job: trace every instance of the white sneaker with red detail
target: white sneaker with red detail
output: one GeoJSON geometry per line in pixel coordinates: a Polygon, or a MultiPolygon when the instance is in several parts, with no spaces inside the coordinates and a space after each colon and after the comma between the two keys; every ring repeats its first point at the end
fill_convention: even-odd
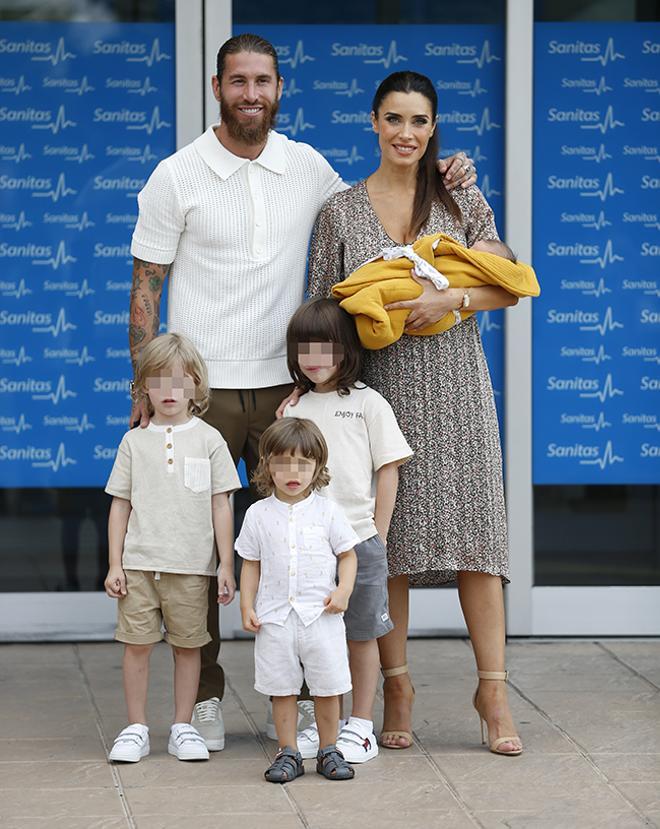
{"type": "Polygon", "coordinates": [[[337,749],[342,752],[346,761],[353,764],[365,763],[379,755],[379,750],[377,740],[373,732],[373,724],[368,724],[366,721],[351,717],[341,729],[336,744],[337,749]]]}
{"type": "Polygon", "coordinates": [[[109,753],[108,760],[115,762],[137,762],[150,753],[149,730],[146,725],[139,723],[134,723],[123,729],[118,735],[114,742],[113,747],[109,753]]]}

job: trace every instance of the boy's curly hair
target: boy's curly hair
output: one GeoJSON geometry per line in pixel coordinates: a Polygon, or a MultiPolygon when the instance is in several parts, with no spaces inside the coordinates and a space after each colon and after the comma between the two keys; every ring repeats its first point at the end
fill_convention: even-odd
{"type": "Polygon", "coordinates": [[[259,494],[265,496],[271,495],[275,489],[269,467],[272,456],[291,455],[298,450],[304,457],[316,461],[316,469],[311,484],[311,490],[318,490],[328,485],[330,477],[327,467],[328,451],[326,441],[317,426],[311,420],[292,417],[286,417],[272,423],[263,433],[259,442],[259,463],[251,478],[259,494]]]}

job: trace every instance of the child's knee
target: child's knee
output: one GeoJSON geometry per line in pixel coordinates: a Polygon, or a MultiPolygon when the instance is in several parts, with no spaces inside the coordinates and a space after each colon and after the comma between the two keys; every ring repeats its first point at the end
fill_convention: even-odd
{"type": "Polygon", "coordinates": [[[175,659],[180,659],[178,658],[187,659],[193,661],[200,659],[200,648],[191,648],[172,645],[172,649],[175,659]]]}
{"type": "Polygon", "coordinates": [[[149,656],[154,646],[153,644],[139,644],[125,643],[125,651],[127,655],[136,658],[145,658],[149,656]]]}

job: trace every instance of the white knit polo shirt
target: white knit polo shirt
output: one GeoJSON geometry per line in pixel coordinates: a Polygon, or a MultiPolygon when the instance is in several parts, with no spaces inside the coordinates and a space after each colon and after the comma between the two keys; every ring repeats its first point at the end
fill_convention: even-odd
{"type": "Polygon", "coordinates": [[[190,144],[159,163],[138,197],[139,214],[131,246],[132,255],[144,261],[171,265],[168,301],[167,330],[188,336],[206,360],[211,388],[261,388],[291,382],[286,363],[285,331],[291,315],[303,300],[307,251],[313,225],[320,208],[331,195],[347,187],[322,156],[310,146],[272,131],[260,156],[252,161],[231,154],[217,138],[212,127],[190,144]]]}

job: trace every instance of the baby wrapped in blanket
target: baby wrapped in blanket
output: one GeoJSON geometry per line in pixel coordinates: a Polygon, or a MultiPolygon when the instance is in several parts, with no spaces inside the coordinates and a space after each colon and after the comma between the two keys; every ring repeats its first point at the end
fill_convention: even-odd
{"type": "MultiPolygon", "coordinates": [[[[411,269],[417,277],[429,279],[439,289],[481,287],[487,285],[500,286],[516,296],[539,296],[540,289],[534,270],[527,264],[518,262],[508,247],[498,240],[481,240],[468,249],[443,233],[420,238],[414,244],[384,249],[381,256],[364,263],[345,280],[333,286],[332,293],[343,309],[355,317],[358,334],[364,347],[373,350],[382,348],[398,340],[403,333],[410,309],[384,310],[386,304],[418,298],[424,289],[411,277],[411,269]]],[[[468,309],[450,312],[433,325],[410,333],[414,335],[426,336],[443,332],[475,312],[468,309]]]]}

